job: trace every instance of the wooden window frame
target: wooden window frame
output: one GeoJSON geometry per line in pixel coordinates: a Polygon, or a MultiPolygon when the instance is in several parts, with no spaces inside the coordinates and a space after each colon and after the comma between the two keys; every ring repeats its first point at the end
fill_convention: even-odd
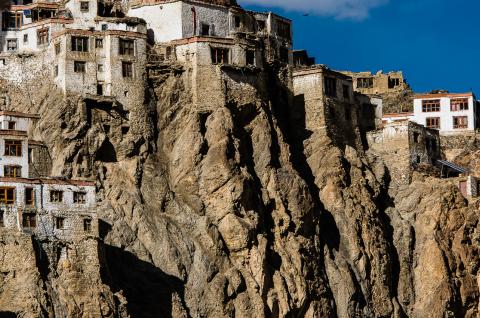
{"type": "Polygon", "coordinates": [[[37,30],[37,45],[47,45],[49,40],[49,30],[48,28],[45,28],[37,30]]]}
{"type": "Polygon", "coordinates": [[[119,38],[119,55],[130,56],[134,56],[135,54],[135,41],[132,39],[123,38],[119,38]]]}
{"type": "Polygon", "coordinates": [[[35,204],[35,189],[31,187],[27,187],[26,189],[25,187],[25,205],[28,206],[34,206],[35,204]]]}
{"type": "Polygon", "coordinates": [[[57,230],[61,230],[65,229],[65,217],[55,217],[55,229],[57,230]]]}
{"type": "Polygon", "coordinates": [[[468,129],[468,116],[455,116],[452,118],[453,124],[453,129],[468,129]]]}
{"type": "Polygon", "coordinates": [[[86,73],[86,62],[84,61],[74,61],[74,72],[77,73],[83,74],[86,73]]]}
{"type": "Polygon", "coordinates": [[[432,100],[422,100],[422,112],[426,113],[433,112],[440,112],[441,110],[441,100],[439,99],[434,99],[432,100]]]}
{"type": "Polygon", "coordinates": [[[75,191],[73,194],[73,202],[76,204],[86,204],[87,198],[87,193],[82,191],[75,191]]]}
{"type": "Polygon", "coordinates": [[[440,117],[427,117],[425,127],[433,129],[440,129],[441,122],[440,117]],[[433,125],[428,123],[431,122],[437,122],[437,123],[433,125]]]}
{"type": "Polygon", "coordinates": [[[50,202],[53,203],[63,203],[63,192],[65,191],[59,190],[50,190],[49,194],[50,202]]]}
{"type": "Polygon", "coordinates": [[[212,64],[229,64],[230,56],[230,50],[229,48],[221,47],[211,47],[211,58],[212,64]]]}
{"type": "Polygon", "coordinates": [[[469,99],[467,98],[456,98],[450,100],[450,109],[452,112],[467,111],[469,110],[469,99]]]}
{"type": "Polygon", "coordinates": [[[35,213],[23,213],[22,216],[22,227],[25,228],[36,228],[37,224],[36,215],[35,213]]]}
{"type": "Polygon", "coordinates": [[[325,77],[324,80],[325,91],[325,95],[331,97],[337,97],[337,79],[333,77],[325,77]]]}
{"type": "Polygon", "coordinates": [[[90,233],[91,231],[92,233],[92,219],[90,218],[84,218],[83,221],[83,228],[84,232],[90,233]]]}
{"type": "Polygon", "coordinates": [[[11,205],[15,204],[16,200],[16,194],[15,192],[16,188],[14,187],[0,187],[0,204],[11,205]]]}
{"type": "Polygon", "coordinates": [[[16,165],[5,165],[4,168],[4,177],[13,178],[21,178],[22,174],[21,169],[23,167],[16,165]]]}
{"type": "Polygon", "coordinates": [[[6,156],[17,157],[21,157],[22,155],[22,141],[20,140],[5,140],[5,151],[4,155],[6,156]]]}
{"type": "Polygon", "coordinates": [[[89,38],[84,36],[72,36],[71,39],[71,51],[76,52],[89,52],[89,38]]]}
{"type": "Polygon", "coordinates": [[[133,63],[131,62],[126,61],[122,61],[122,77],[125,78],[133,78],[133,63]]]}

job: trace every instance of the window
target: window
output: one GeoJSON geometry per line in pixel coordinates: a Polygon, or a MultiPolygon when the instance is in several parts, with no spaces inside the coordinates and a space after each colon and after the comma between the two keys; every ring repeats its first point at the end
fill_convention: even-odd
{"type": "Polygon", "coordinates": [[[29,164],[33,163],[33,150],[34,149],[30,148],[28,150],[28,162],[29,164]]]}
{"type": "Polygon", "coordinates": [[[59,42],[55,44],[55,54],[57,55],[61,53],[61,43],[59,42]]]}
{"type": "Polygon", "coordinates": [[[71,41],[71,49],[72,51],[83,52],[88,52],[88,37],[84,37],[72,36],[71,41]]]}
{"type": "Polygon", "coordinates": [[[104,72],[104,65],[102,64],[98,64],[97,67],[97,71],[100,72],[104,72]]]}
{"type": "Polygon", "coordinates": [[[289,61],[289,52],[288,48],[284,47],[280,47],[280,60],[283,62],[288,63],[289,61]]]}
{"type": "Polygon", "coordinates": [[[334,78],[330,78],[326,77],[325,80],[325,94],[328,96],[333,97],[337,97],[336,86],[336,79],[334,78]]]}
{"type": "Polygon", "coordinates": [[[349,101],[350,97],[350,87],[347,85],[343,85],[342,87],[343,95],[344,99],[348,99],[349,101]]]}
{"type": "Polygon", "coordinates": [[[54,70],[54,76],[57,77],[58,77],[59,70],[58,65],[55,65],[54,70]]]}
{"type": "Polygon", "coordinates": [[[22,13],[18,12],[19,13],[13,12],[3,12],[2,15],[2,29],[3,31],[10,30],[18,30],[23,24],[23,20],[22,13]]]}
{"type": "Polygon", "coordinates": [[[264,31],[266,28],[266,22],[262,20],[257,20],[257,30],[260,31],[264,31]]]}
{"type": "Polygon", "coordinates": [[[419,142],[419,138],[420,134],[418,132],[414,132],[413,135],[414,142],[417,143],[419,142]]]}
{"type": "Polygon", "coordinates": [[[5,226],[4,219],[4,210],[0,210],[0,227],[4,227],[5,226]]]}
{"type": "Polygon", "coordinates": [[[199,35],[204,36],[209,36],[210,34],[210,25],[205,23],[202,23],[201,26],[200,30],[201,34],[199,35]]]}
{"type": "Polygon", "coordinates": [[[211,55],[212,63],[215,64],[228,64],[229,62],[229,49],[225,48],[211,48],[211,55]]]}
{"type": "Polygon", "coordinates": [[[91,232],[92,230],[92,220],[87,218],[83,220],[83,226],[84,232],[91,232]]]}
{"type": "Polygon", "coordinates": [[[133,76],[133,67],[131,62],[122,62],[122,76],[125,78],[132,78],[133,76]]]}
{"type": "Polygon", "coordinates": [[[101,30],[104,31],[106,31],[108,29],[108,25],[106,24],[102,24],[101,26],[101,30]]]}
{"type": "Polygon", "coordinates": [[[462,98],[460,99],[451,99],[450,103],[451,107],[451,111],[465,111],[469,109],[469,103],[468,98],[462,98]]]}
{"type": "Polygon", "coordinates": [[[101,38],[96,38],[95,40],[95,44],[96,48],[103,48],[103,39],[101,38]]]}
{"type": "Polygon", "coordinates": [[[26,188],[25,191],[25,205],[29,206],[33,206],[35,202],[34,193],[34,189],[32,188],[26,188]]]}
{"type": "Polygon", "coordinates": [[[24,43],[28,43],[28,34],[24,34],[23,37],[23,41],[24,43]]]}
{"type": "Polygon", "coordinates": [[[36,214],[32,213],[23,213],[22,216],[22,226],[25,228],[35,228],[36,226],[36,214]]]}
{"type": "Polygon", "coordinates": [[[44,45],[48,43],[48,28],[46,29],[41,29],[37,31],[37,45],[44,45]]]}
{"type": "Polygon", "coordinates": [[[5,167],[4,165],[4,177],[9,177],[14,178],[21,177],[21,166],[6,165],[5,167]]]}
{"type": "Polygon", "coordinates": [[[279,36],[288,39],[290,39],[291,35],[290,24],[282,21],[277,21],[277,32],[279,36]]]}
{"type": "Polygon", "coordinates": [[[121,39],[120,37],[119,42],[119,54],[122,55],[128,55],[133,56],[134,54],[134,41],[129,39],[121,39]]]}
{"type": "Polygon", "coordinates": [[[80,4],[80,11],[83,12],[88,12],[89,10],[89,2],[87,1],[81,1],[80,4]]]}
{"type": "Polygon", "coordinates": [[[458,117],[453,117],[453,128],[456,129],[464,129],[468,128],[468,117],[466,116],[456,116],[458,117]]]}
{"type": "Polygon", "coordinates": [[[235,28],[240,28],[241,24],[241,20],[239,16],[234,16],[234,20],[235,28]]]}
{"type": "Polygon", "coordinates": [[[51,190],[50,193],[50,202],[55,203],[59,203],[63,202],[63,191],[55,190],[51,190]]]}
{"type": "Polygon", "coordinates": [[[105,124],[103,125],[103,129],[105,133],[105,134],[109,134],[111,126],[110,128],[110,125],[105,124]]]}
{"type": "Polygon", "coordinates": [[[8,129],[11,130],[15,130],[16,128],[16,122],[14,121],[9,121],[8,124],[8,129]]]}
{"type": "Polygon", "coordinates": [[[101,95],[99,96],[103,95],[103,82],[97,82],[97,95],[101,95]]]}
{"type": "Polygon", "coordinates": [[[422,100],[422,112],[439,112],[440,110],[440,100],[422,100]]]}
{"type": "Polygon", "coordinates": [[[439,129],[440,127],[440,118],[438,117],[428,117],[430,118],[426,118],[426,127],[428,128],[439,129]]]}
{"type": "Polygon", "coordinates": [[[63,217],[56,217],[55,220],[55,229],[64,229],[65,223],[65,218],[63,217]]]}
{"type": "Polygon", "coordinates": [[[373,78],[358,78],[357,81],[357,88],[373,88],[373,83],[374,85],[373,78]]]}
{"type": "Polygon", "coordinates": [[[22,156],[22,141],[18,140],[5,140],[5,156],[22,156]]]}
{"type": "Polygon", "coordinates": [[[86,71],[86,62],[82,61],[74,61],[74,72],[77,73],[85,73],[86,71]]]}
{"type": "Polygon", "coordinates": [[[74,203],[81,204],[85,204],[86,202],[86,193],[84,192],[74,192],[73,195],[73,199],[74,203]]]}
{"type": "Polygon", "coordinates": [[[248,65],[255,66],[255,51],[253,50],[246,50],[246,64],[248,65]]]}
{"type": "Polygon", "coordinates": [[[7,51],[16,51],[17,49],[17,39],[7,39],[7,51]]]}
{"type": "Polygon", "coordinates": [[[400,79],[398,78],[389,78],[388,81],[388,88],[394,88],[400,85],[400,79]]]}
{"type": "Polygon", "coordinates": [[[14,204],[15,202],[15,188],[11,187],[0,187],[0,204],[9,204],[7,205],[14,204]]]}
{"type": "Polygon", "coordinates": [[[126,135],[129,131],[129,127],[127,126],[123,126],[122,125],[121,130],[122,135],[126,135]]]}

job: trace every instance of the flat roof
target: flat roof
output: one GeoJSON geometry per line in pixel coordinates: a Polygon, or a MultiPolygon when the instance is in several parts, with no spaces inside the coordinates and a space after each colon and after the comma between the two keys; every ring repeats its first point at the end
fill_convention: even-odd
{"type": "Polygon", "coordinates": [[[387,117],[401,117],[412,116],[415,114],[412,112],[405,112],[403,113],[387,113],[382,115],[382,118],[387,117]]]}
{"type": "Polygon", "coordinates": [[[14,136],[27,137],[27,133],[26,131],[16,130],[2,130],[4,129],[0,130],[0,135],[5,136],[14,136]]]}
{"type": "Polygon", "coordinates": [[[41,115],[37,114],[33,114],[21,112],[15,111],[11,111],[3,110],[1,111],[0,112],[0,116],[10,116],[24,118],[34,118],[39,119],[41,115]]]}
{"type": "Polygon", "coordinates": [[[4,182],[5,183],[12,183],[35,184],[43,184],[64,185],[85,186],[95,186],[95,182],[90,180],[75,180],[56,178],[20,178],[0,177],[0,183],[4,182]]]}
{"type": "Polygon", "coordinates": [[[472,97],[475,95],[471,92],[467,92],[469,93],[449,93],[429,94],[417,94],[415,95],[415,99],[420,99],[433,98],[431,99],[438,98],[442,98],[449,97],[447,98],[466,97],[472,97]]]}
{"type": "Polygon", "coordinates": [[[311,75],[311,74],[322,73],[330,74],[334,76],[342,78],[346,80],[351,80],[353,79],[349,76],[337,71],[329,69],[326,65],[321,64],[317,64],[315,65],[314,65],[296,70],[293,71],[293,77],[311,75]]]}

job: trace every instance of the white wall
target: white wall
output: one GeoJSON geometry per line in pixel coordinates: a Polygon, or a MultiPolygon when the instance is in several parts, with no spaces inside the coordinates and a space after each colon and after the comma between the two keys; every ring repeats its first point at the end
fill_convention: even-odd
{"type": "Polygon", "coordinates": [[[460,97],[456,97],[452,98],[448,97],[437,97],[418,99],[414,99],[414,114],[412,121],[422,125],[426,126],[426,119],[430,117],[440,117],[440,133],[450,133],[475,130],[475,108],[473,96],[469,96],[468,99],[469,106],[467,111],[451,111],[450,99],[462,98],[460,97]],[[422,112],[422,100],[436,100],[440,99],[440,112],[422,112]],[[468,129],[453,129],[453,118],[458,116],[468,116],[468,129]]]}
{"type": "Polygon", "coordinates": [[[28,142],[26,137],[16,136],[10,136],[0,135],[0,176],[4,176],[4,166],[8,165],[12,165],[21,166],[21,171],[22,177],[28,177],[29,173],[28,154],[28,142]],[[5,156],[5,140],[21,140],[22,148],[22,156],[5,156]]]}
{"type": "Polygon", "coordinates": [[[182,2],[174,2],[172,3],[168,3],[152,5],[145,5],[140,7],[132,8],[128,11],[127,16],[143,18],[147,23],[147,30],[152,30],[154,33],[154,38],[155,42],[166,42],[177,39],[181,39],[183,35],[182,28],[182,2]]]}

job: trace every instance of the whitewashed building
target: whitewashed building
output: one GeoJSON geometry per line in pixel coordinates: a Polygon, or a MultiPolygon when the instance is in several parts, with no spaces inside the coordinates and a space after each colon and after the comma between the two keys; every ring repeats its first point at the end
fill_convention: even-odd
{"type": "Polygon", "coordinates": [[[474,94],[470,93],[450,94],[452,93],[436,93],[434,94],[428,94],[416,95],[414,101],[414,113],[411,120],[428,128],[438,129],[441,134],[450,134],[472,132],[479,128],[479,104],[474,94]]]}
{"type": "Polygon", "coordinates": [[[18,230],[34,234],[40,237],[49,237],[67,240],[98,235],[98,222],[95,208],[96,202],[95,182],[82,180],[71,180],[55,178],[30,178],[29,168],[33,160],[41,160],[41,158],[33,158],[27,134],[31,124],[38,116],[16,112],[0,111],[0,226],[18,230]]]}

